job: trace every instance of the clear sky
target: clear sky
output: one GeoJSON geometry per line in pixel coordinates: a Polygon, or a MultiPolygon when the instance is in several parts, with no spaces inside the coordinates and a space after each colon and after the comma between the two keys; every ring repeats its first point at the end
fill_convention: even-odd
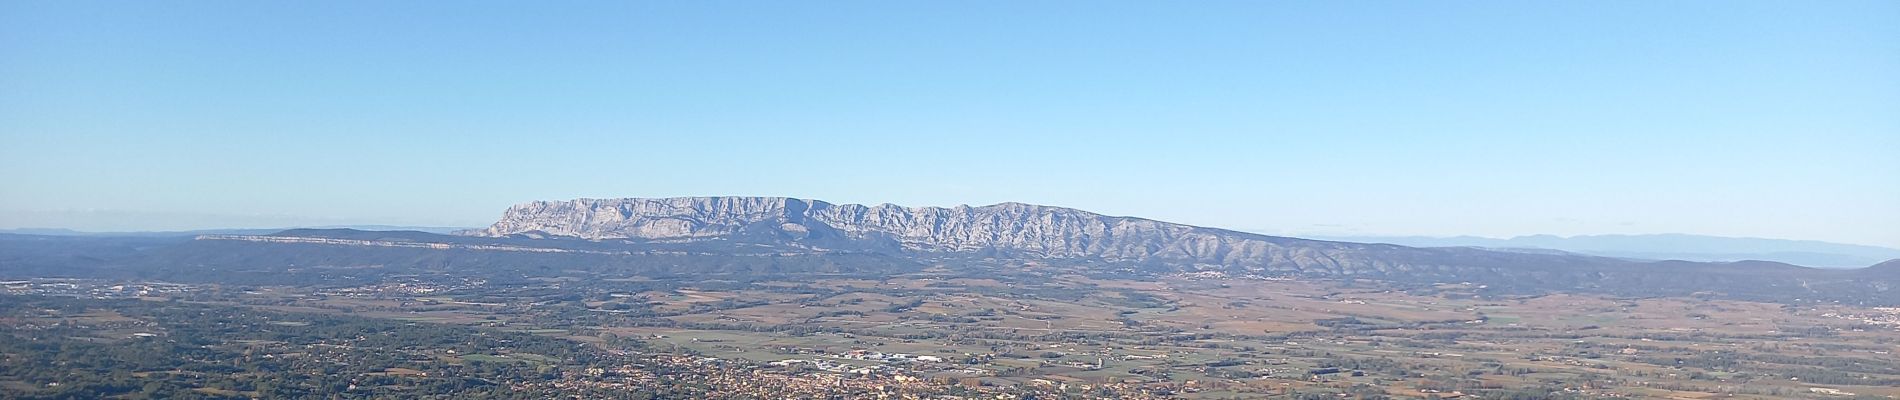
{"type": "Polygon", "coordinates": [[[625,2],[11,1],[0,6],[0,226],[122,230],[346,224],[485,226],[511,204],[540,199],[774,194],[844,202],[946,205],[1017,201],[1280,234],[1518,235],[1670,232],[1824,240],[1900,247],[1900,1],[1513,1],[1109,2],[1103,1],[625,2]]]}

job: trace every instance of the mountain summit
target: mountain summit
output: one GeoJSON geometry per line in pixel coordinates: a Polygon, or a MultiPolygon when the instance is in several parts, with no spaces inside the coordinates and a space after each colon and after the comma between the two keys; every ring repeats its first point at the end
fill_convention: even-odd
{"type": "Polygon", "coordinates": [[[1381,244],[1335,242],[1270,236],[1129,217],[1108,216],[1069,208],[1012,203],[973,207],[907,207],[889,204],[871,206],[779,197],[683,197],[667,198],[586,199],[530,202],[512,207],[491,227],[471,234],[492,237],[527,234],[584,238],[676,242],[721,240],[801,243],[814,248],[894,248],[909,252],[997,254],[1036,259],[1079,259],[1164,265],[1182,269],[1208,269],[1252,273],[1310,273],[1326,275],[1374,275],[1402,271],[1524,267],[1578,267],[1621,263],[1605,258],[1496,252],[1462,248],[1430,249],[1381,244]]]}
{"type": "Polygon", "coordinates": [[[1717,293],[1736,298],[1775,300],[1802,299],[1887,304],[1900,303],[1900,295],[1884,269],[1823,270],[1770,261],[1707,262],[1634,260],[1559,252],[1502,251],[1475,247],[1414,247],[1279,237],[1129,217],[1110,216],[1068,208],[1012,203],[983,206],[909,207],[887,204],[870,206],[781,197],[685,197],[538,201],[513,206],[493,226],[463,234],[511,241],[536,238],[578,238],[604,245],[731,246],[735,248],[803,249],[783,254],[866,254],[930,263],[969,265],[960,261],[1004,260],[1073,264],[1088,274],[1215,272],[1233,276],[1332,278],[1363,278],[1415,284],[1462,282],[1504,293],[1546,293],[1553,290],[1643,296],[1717,293]]]}
{"type": "Polygon", "coordinates": [[[866,206],[781,197],[687,197],[538,201],[513,206],[491,227],[448,236],[424,232],[303,229],[268,234],[209,234],[192,237],[117,237],[0,235],[0,264],[10,275],[115,278],[131,274],[258,283],[361,280],[383,275],[446,273],[522,280],[554,271],[589,271],[603,277],[816,274],[896,275],[932,269],[961,273],[1010,272],[1028,268],[1047,273],[1142,279],[1186,273],[1209,278],[1378,280],[1426,290],[1479,290],[1488,294],[1532,295],[1555,292],[1601,293],[1622,296],[1676,296],[1698,294],[1768,301],[1900,305],[1900,260],[1870,268],[1825,270],[1767,261],[1710,262],[1633,260],[1558,252],[1502,251],[1471,247],[1421,247],[1314,240],[1271,236],[1020,203],[945,207],[866,206]]]}
{"type": "Polygon", "coordinates": [[[1716,290],[1734,297],[1770,299],[1821,298],[1860,301],[1900,302],[1883,279],[1866,279],[1872,272],[1827,271],[1768,261],[1722,263],[1632,260],[1557,252],[1500,251],[1473,247],[1414,247],[1279,237],[1129,217],[1110,216],[1067,208],[1016,203],[983,206],[909,207],[887,204],[871,206],[782,197],[681,197],[537,201],[513,206],[491,227],[462,234],[496,239],[575,238],[608,244],[739,246],[743,248],[799,249],[807,254],[872,254],[929,262],[972,258],[1067,263],[1083,266],[1083,271],[1148,273],[1217,272],[1235,276],[1288,276],[1328,278],[1365,278],[1409,283],[1470,282],[1498,291],[1527,293],[1567,290],[1633,295],[1686,294],[1716,290]]]}

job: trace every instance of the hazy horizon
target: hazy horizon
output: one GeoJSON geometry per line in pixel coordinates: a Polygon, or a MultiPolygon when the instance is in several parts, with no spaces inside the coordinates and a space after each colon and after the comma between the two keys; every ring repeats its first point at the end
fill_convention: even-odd
{"type": "Polygon", "coordinates": [[[483,226],[516,202],[590,197],[764,195],[917,206],[1025,202],[1229,229],[1267,229],[1279,234],[1483,236],[1679,233],[1900,246],[1900,115],[1890,107],[1900,102],[1900,2],[1810,3],[1688,1],[1557,4],[1294,3],[719,3],[578,4],[558,10],[489,2],[384,4],[5,2],[0,8],[0,113],[0,226],[114,231],[331,225],[483,226]]]}
{"type": "MultiPolygon", "coordinates": [[[[82,233],[182,232],[212,230],[284,229],[309,228],[350,228],[367,227],[363,229],[425,228],[432,230],[478,229],[488,226],[492,221],[464,225],[448,224],[407,224],[341,219],[313,219],[284,215],[249,215],[213,216],[186,214],[156,215],[160,219],[171,219],[177,221],[177,225],[164,225],[160,228],[113,228],[113,222],[109,221],[86,228],[23,225],[17,226],[0,226],[0,230],[24,231],[29,230],[64,230],[82,233]],[[226,225],[204,225],[205,220],[228,220],[237,222],[226,225]]],[[[1886,249],[1900,249],[1899,247],[1876,244],[1775,237],[1710,235],[1686,232],[1648,232],[1642,233],[1620,232],[1569,234],[1533,233],[1503,236],[1491,236],[1467,234],[1396,234],[1341,232],[1334,230],[1339,226],[1323,225],[1307,230],[1238,227],[1213,225],[1196,225],[1207,227],[1270,235],[1325,240],[1376,242],[1380,239],[1476,239],[1500,241],[1546,237],[1560,239],[1661,236],[1680,235],[1694,237],[1802,242],[1876,247],[1886,249]]],[[[990,204],[956,204],[922,205],[899,204],[914,207],[926,206],[949,207],[961,205],[981,206],[990,204]]],[[[91,214],[115,217],[114,213],[89,210],[91,214]]],[[[1131,217],[1146,218],[1139,215],[1114,215],[1131,217]]],[[[771,196],[801,198],[796,196],[771,196]]]]}

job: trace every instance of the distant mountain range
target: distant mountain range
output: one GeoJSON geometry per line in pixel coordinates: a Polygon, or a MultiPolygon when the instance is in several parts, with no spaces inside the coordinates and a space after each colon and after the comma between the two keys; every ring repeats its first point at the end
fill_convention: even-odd
{"type": "Polygon", "coordinates": [[[817,250],[879,250],[929,254],[977,254],[1005,258],[1133,263],[1168,268],[1262,274],[1304,273],[1333,275],[1374,275],[1398,271],[1422,272],[1464,268],[1508,268],[1522,265],[1575,266],[1623,263],[1611,258],[1540,255],[1458,248],[1424,249],[1392,245],[1337,242],[1270,236],[1129,217],[1109,216],[1068,208],[1012,203],[985,206],[907,207],[889,204],[870,206],[778,197],[692,197],[688,198],[587,199],[533,202],[511,207],[498,222],[486,229],[462,233],[479,236],[571,237],[593,240],[630,239],[648,242],[684,242],[729,241],[795,245],[817,250]]]}
{"type": "Polygon", "coordinates": [[[1371,243],[1385,243],[1419,247],[1478,247],[1511,251],[1541,249],[1620,258],[1722,262],[1749,260],[1773,261],[1822,268],[1856,268],[1894,259],[1900,259],[1900,249],[1816,241],[1725,237],[1681,234],[1647,234],[1643,235],[1593,235],[1565,237],[1550,235],[1521,236],[1505,239],[1468,236],[1446,237],[1402,236],[1336,236],[1314,237],[1319,239],[1371,243]]]}
{"type": "Polygon", "coordinates": [[[1045,264],[1087,274],[1142,276],[1183,273],[1219,273],[1233,278],[1274,277],[1377,280],[1421,287],[1462,282],[1493,294],[1530,294],[1566,291],[1632,296],[1706,295],[1772,301],[1829,301],[1862,304],[1900,305],[1900,261],[1855,269],[1817,269],[1769,261],[1721,262],[1653,261],[1549,251],[1502,251],[1471,247],[1422,247],[1279,237],[1022,203],[944,207],[869,206],[780,197],[692,197],[537,201],[510,207],[494,225],[448,235],[428,232],[303,229],[266,234],[234,233],[156,237],[0,235],[0,277],[59,276],[234,281],[259,284],[352,281],[416,274],[479,276],[498,281],[558,276],[561,271],[586,271],[597,276],[745,274],[897,274],[933,267],[972,270],[1045,264]]]}
{"type": "Polygon", "coordinates": [[[227,235],[261,235],[295,229],[345,229],[375,231],[413,231],[444,234],[468,229],[461,227],[435,227],[384,225],[328,225],[324,226],[307,226],[272,228],[237,228],[170,231],[83,231],[60,228],[24,228],[0,229],[0,234],[56,236],[132,237],[166,237],[222,234],[227,235]]]}
{"type": "Polygon", "coordinates": [[[1721,263],[1648,261],[1548,251],[1503,251],[1469,247],[1416,247],[1279,237],[1127,217],[1109,216],[1067,208],[1011,203],[974,207],[906,207],[888,204],[869,206],[777,197],[693,197],[689,198],[584,199],[534,202],[513,206],[494,226],[462,234],[503,238],[569,237],[589,240],[652,243],[752,243],[830,251],[850,251],[917,256],[972,255],[997,259],[1083,262],[1113,268],[1163,272],[1213,271],[1236,275],[1366,278],[1408,282],[1481,282],[1507,290],[1582,290],[1633,295],[1721,291],[1746,297],[1821,296],[1854,299],[1856,295],[1891,297],[1900,302],[1900,291],[1888,292],[1889,267],[1834,272],[1769,261],[1721,263]]]}

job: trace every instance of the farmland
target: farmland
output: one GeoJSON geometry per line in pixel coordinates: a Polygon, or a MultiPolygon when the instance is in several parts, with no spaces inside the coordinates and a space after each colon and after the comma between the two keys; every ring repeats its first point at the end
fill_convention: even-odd
{"type": "MultiPolygon", "coordinates": [[[[1140,280],[1033,264],[967,274],[942,267],[889,276],[848,275],[670,278],[606,280],[583,275],[510,284],[421,276],[364,286],[206,286],[158,298],[272,311],[332,314],[496,330],[601,346],[630,343],[655,351],[747,363],[785,374],[831,374],[865,380],[896,379],[972,388],[1039,388],[1055,393],[1087,394],[1102,389],[1180,398],[1293,397],[1339,393],[1365,397],[1529,396],[1533,398],[1827,398],[1900,396],[1900,330],[1873,322],[1887,311],[1841,305],[1757,303],[1700,296],[1639,298],[1557,293],[1531,296],[1486,295],[1475,285],[1455,282],[1404,286],[1373,282],[1179,274],[1140,280]]],[[[463,354],[444,361],[545,366],[559,363],[537,355],[463,354]]],[[[110,311],[85,318],[112,319],[110,311]]]]}

